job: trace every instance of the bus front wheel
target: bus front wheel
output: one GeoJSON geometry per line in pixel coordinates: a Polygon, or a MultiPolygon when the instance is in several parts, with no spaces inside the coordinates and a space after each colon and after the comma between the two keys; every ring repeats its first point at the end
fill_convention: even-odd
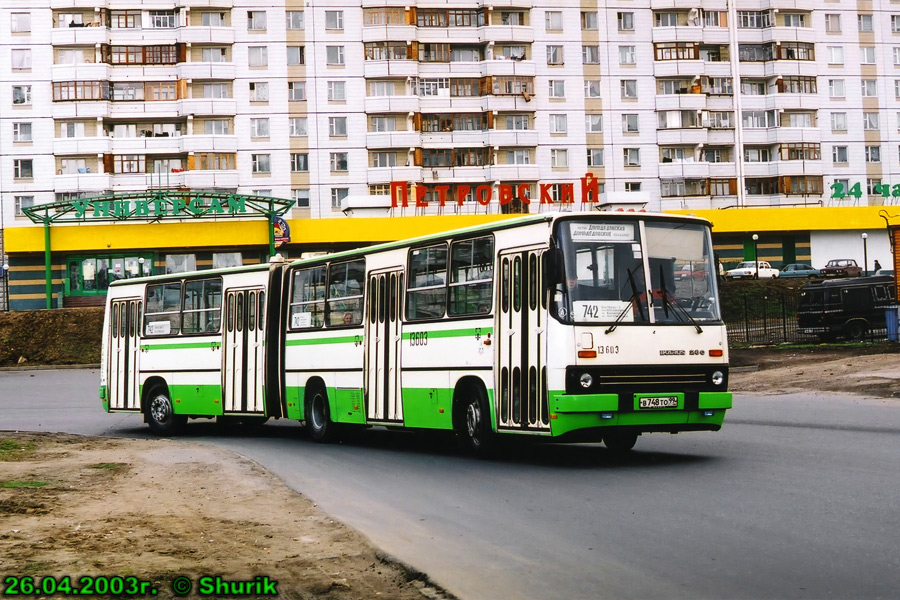
{"type": "Polygon", "coordinates": [[[156,434],[162,436],[171,436],[177,434],[187,422],[187,417],[183,415],[178,415],[174,413],[174,408],[170,397],[167,390],[162,387],[157,387],[150,393],[146,413],[146,420],[151,430],[156,434]]]}
{"type": "Polygon", "coordinates": [[[467,392],[464,400],[458,405],[459,411],[456,418],[456,432],[463,449],[479,457],[485,457],[493,447],[493,434],[490,423],[490,412],[484,392],[478,388],[467,392]]]}
{"type": "Polygon", "coordinates": [[[867,332],[867,328],[864,322],[860,321],[852,321],[846,326],[847,337],[853,341],[863,341],[867,332]]]}
{"type": "Polygon", "coordinates": [[[630,432],[610,432],[603,435],[603,442],[609,450],[615,453],[624,453],[630,451],[635,445],[639,434],[630,432]]]}
{"type": "Polygon", "coordinates": [[[327,443],[334,440],[336,433],[336,425],[331,421],[327,393],[321,385],[317,386],[308,394],[305,405],[305,417],[306,427],[312,439],[317,442],[327,443]]]}

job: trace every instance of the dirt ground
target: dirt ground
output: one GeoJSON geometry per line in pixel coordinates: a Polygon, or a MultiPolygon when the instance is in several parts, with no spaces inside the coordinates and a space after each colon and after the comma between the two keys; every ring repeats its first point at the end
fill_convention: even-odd
{"type": "MultiPolygon", "coordinates": [[[[332,520],[313,504],[254,463],[220,449],[183,441],[85,438],[71,435],[0,432],[0,572],[5,576],[71,576],[75,586],[82,575],[133,577],[155,586],[159,598],[177,598],[172,589],[176,576],[188,576],[194,588],[188,597],[197,597],[200,576],[221,576],[230,580],[251,580],[262,575],[277,583],[278,597],[292,599],[453,598],[419,574],[380,553],[360,534],[332,520]]],[[[822,390],[888,398],[900,396],[900,348],[888,344],[853,347],[732,350],[731,389],[737,392],[779,394],[802,390],[822,390]]],[[[264,593],[245,596],[253,598],[272,597],[264,593]]],[[[0,594],[9,585],[0,581],[0,594]]]]}

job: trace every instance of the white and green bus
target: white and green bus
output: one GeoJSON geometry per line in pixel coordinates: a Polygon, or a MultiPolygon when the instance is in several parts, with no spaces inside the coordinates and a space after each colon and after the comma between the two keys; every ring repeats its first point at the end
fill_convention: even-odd
{"type": "Polygon", "coordinates": [[[730,403],[726,330],[721,317],[709,223],[699,218],[637,212],[573,212],[535,215],[361,249],[290,262],[129,280],[110,284],[104,337],[101,394],[107,412],[141,412],[154,432],[170,436],[191,417],[213,417],[254,425],[273,417],[302,421],[314,440],[330,441],[348,429],[375,426],[453,431],[469,449],[479,454],[504,434],[562,441],[602,441],[613,450],[629,450],[641,433],[719,430],[730,403]]]}

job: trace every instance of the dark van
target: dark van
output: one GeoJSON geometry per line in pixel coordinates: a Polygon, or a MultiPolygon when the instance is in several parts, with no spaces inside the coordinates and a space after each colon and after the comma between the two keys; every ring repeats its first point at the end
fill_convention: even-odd
{"type": "Polygon", "coordinates": [[[832,340],[840,336],[855,340],[862,340],[870,330],[886,329],[886,320],[885,309],[896,305],[894,277],[889,276],[871,276],[846,279],[828,280],[809,283],[801,288],[798,306],[798,325],[800,333],[817,335],[821,340],[832,340]]]}

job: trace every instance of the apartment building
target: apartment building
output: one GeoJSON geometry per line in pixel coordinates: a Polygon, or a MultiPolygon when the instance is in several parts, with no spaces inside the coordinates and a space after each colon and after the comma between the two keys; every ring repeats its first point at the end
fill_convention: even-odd
{"type": "MultiPolygon", "coordinates": [[[[768,206],[867,206],[893,203],[900,195],[900,178],[890,179],[900,163],[900,3],[893,1],[727,0],[433,0],[405,2],[385,0],[233,1],[1,0],[0,17],[0,224],[10,265],[10,305],[30,308],[44,302],[45,238],[25,209],[54,204],[41,212],[46,218],[83,199],[151,191],[270,197],[292,200],[285,217],[296,235],[283,250],[290,254],[386,239],[403,230],[422,231],[511,213],[628,206],[659,210],[698,210],[768,206]]],[[[189,215],[164,224],[150,214],[93,222],[90,212],[71,223],[55,222],[51,244],[54,293],[69,297],[102,295],[103,287],[90,277],[104,270],[130,276],[144,272],[209,267],[266,259],[265,224],[253,219],[230,221],[225,236],[221,219],[189,215]]]]}

